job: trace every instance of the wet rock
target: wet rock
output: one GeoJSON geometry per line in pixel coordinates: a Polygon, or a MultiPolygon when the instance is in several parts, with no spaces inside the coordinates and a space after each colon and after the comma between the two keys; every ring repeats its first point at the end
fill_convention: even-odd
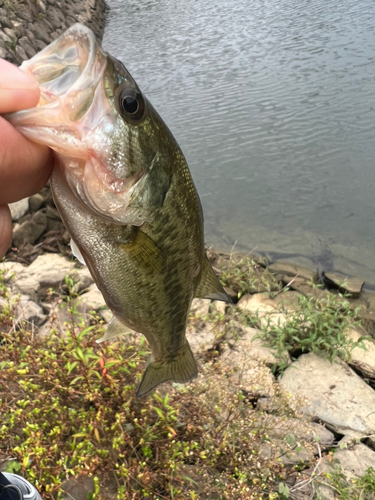
{"type": "Polygon", "coordinates": [[[296,277],[302,278],[308,281],[317,282],[318,280],[318,273],[316,269],[312,270],[300,265],[281,261],[277,261],[267,267],[267,269],[272,273],[277,273],[281,275],[292,277],[296,277]]]}
{"type": "Polygon", "coordinates": [[[305,397],[309,404],[302,408],[303,412],[316,417],[328,424],[336,432],[352,436],[357,436],[375,433],[375,413],[368,410],[375,407],[375,391],[370,387],[350,368],[342,360],[332,363],[327,359],[311,353],[299,357],[297,361],[287,368],[283,376],[279,379],[280,386],[293,395],[305,397]]]}
{"type": "MultiPolygon", "coordinates": [[[[365,377],[375,378],[375,342],[371,340],[363,340],[363,343],[366,349],[366,350],[359,347],[354,348],[351,354],[351,358],[349,364],[354,367],[362,373],[365,377]]],[[[353,329],[352,329],[345,331],[347,338],[352,340],[357,343],[363,334],[353,329]]]]}
{"type": "Polygon", "coordinates": [[[29,208],[29,200],[30,199],[26,198],[19,201],[9,204],[9,208],[11,213],[12,221],[17,221],[26,214],[29,208]]]}
{"type": "Polygon", "coordinates": [[[15,247],[19,247],[28,243],[33,244],[43,233],[47,227],[47,218],[46,214],[44,210],[37,212],[27,220],[26,220],[21,224],[16,224],[13,229],[13,244],[15,247]]]}
{"type": "Polygon", "coordinates": [[[325,273],[324,276],[326,281],[332,286],[338,288],[341,292],[345,292],[350,294],[354,297],[358,297],[364,283],[363,279],[357,278],[350,278],[338,273],[325,273]]]}

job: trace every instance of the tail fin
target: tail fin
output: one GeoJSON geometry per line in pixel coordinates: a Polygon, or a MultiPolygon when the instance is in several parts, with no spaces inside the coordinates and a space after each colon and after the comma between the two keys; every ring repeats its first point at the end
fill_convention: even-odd
{"type": "Polygon", "coordinates": [[[137,391],[136,397],[141,397],[145,395],[162,383],[170,380],[179,383],[186,383],[197,377],[198,373],[197,365],[189,344],[186,340],[186,343],[173,360],[169,361],[157,361],[150,364],[145,371],[140,385],[137,391]]]}

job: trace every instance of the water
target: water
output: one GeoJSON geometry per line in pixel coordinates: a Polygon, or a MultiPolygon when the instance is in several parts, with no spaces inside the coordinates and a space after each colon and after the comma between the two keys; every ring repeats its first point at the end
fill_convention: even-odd
{"type": "Polygon", "coordinates": [[[375,285],[375,170],[374,166],[375,152],[375,3],[371,0],[239,0],[232,2],[225,0],[130,0],[107,0],[110,10],[103,46],[125,64],[171,129],[185,153],[202,201],[205,217],[206,242],[220,249],[254,250],[303,261],[307,258],[325,270],[339,270],[364,278],[369,285],[375,285]]]}

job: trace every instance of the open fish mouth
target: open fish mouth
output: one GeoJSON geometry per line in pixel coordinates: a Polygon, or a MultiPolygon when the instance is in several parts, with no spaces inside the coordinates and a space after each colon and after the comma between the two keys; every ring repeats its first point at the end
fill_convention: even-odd
{"type": "Polygon", "coordinates": [[[20,68],[25,72],[33,76],[40,83],[40,100],[37,107],[9,115],[6,118],[25,135],[35,141],[48,145],[60,154],[67,154],[80,158],[87,158],[87,148],[83,147],[84,131],[89,125],[91,130],[97,126],[105,113],[110,111],[105,99],[96,99],[96,93],[99,91],[106,65],[107,56],[100,48],[91,30],[80,24],[76,24],[71,27],[56,40],[31,59],[23,63],[20,68]]]}

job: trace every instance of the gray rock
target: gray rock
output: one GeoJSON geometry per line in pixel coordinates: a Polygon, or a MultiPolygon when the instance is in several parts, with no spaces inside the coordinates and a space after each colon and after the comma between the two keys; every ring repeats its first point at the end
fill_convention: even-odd
{"type": "Polygon", "coordinates": [[[26,198],[19,201],[9,204],[9,208],[11,213],[12,221],[17,221],[26,214],[29,208],[29,200],[30,199],[26,198]]]}
{"type": "Polygon", "coordinates": [[[350,293],[354,297],[358,297],[364,283],[364,280],[357,278],[350,278],[344,275],[337,273],[325,273],[324,276],[328,283],[334,286],[340,290],[340,291],[350,293]]]}
{"type": "Polygon", "coordinates": [[[375,392],[350,368],[342,361],[332,363],[327,359],[311,353],[302,356],[285,371],[284,375],[279,381],[282,388],[295,396],[301,396],[306,399],[307,405],[301,408],[302,411],[318,418],[329,425],[336,432],[353,436],[375,434],[375,413],[369,409],[375,408],[375,392]]]}
{"type": "Polygon", "coordinates": [[[15,247],[19,247],[27,243],[33,244],[43,233],[47,227],[47,217],[45,211],[41,210],[42,211],[37,212],[28,220],[24,222],[20,225],[16,224],[13,230],[13,244],[15,247]]]}
{"type": "Polygon", "coordinates": [[[19,45],[22,47],[26,54],[28,58],[29,58],[33,57],[36,53],[36,51],[26,36],[24,36],[18,40],[19,45]]]}
{"type": "Polygon", "coordinates": [[[15,281],[18,277],[26,268],[27,267],[22,264],[17,262],[8,261],[4,261],[6,262],[0,262],[0,271],[2,272],[5,283],[9,284],[11,281],[15,281]]]}
{"type": "Polygon", "coordinates": [[[41,326],[47,320],[47,316],[44,313],[42,308],[36,303],[30,300],[29,296],[22,295],[16,307],[16,312],[15,323],[18,328],[22,327],[24,322],[26,322],[28,328],[36,326],[37,327],[41,326]]]}
{"type": "MultiPolygon", "coordinates": [[[[363,340],[363,343],[366,348],[366,350],[359,347],[354,348],[351,353],[351,358],[349,364],[354,367],[362,373],[365,377],[375,378],[375,342],[372,340],[363,340]]],[[[345,333],[347,337],[355,342],[357,342],[363,334],[353,329],[349,329],[345,333]]]]}
{"type": "Polygon", "coordinates": [[[31,212],[35,212],[41,207],[44,202],[44,198],[40,193],[36,193],[38,194],[32,195],[29,199],[29,205],[31,212]]]}
{"type": "Polygon", "coordinates": [[[15,293],[22,293],[30,296],[32,300],[38,300],[38,295],[42,287],[42,295],[46,294],[48,287],[52,288],[56,291],[60,291],[60,286],[64,281],[65,276],[68,275],[72,267],[72,263],[65,258],[56,254],[42,254],[29,266],[24,268],[23,272],[19,273],[14,288],[15,293]]]}
{"type": "MultiPolygon", "coordinates": [[[[339,449],[334,454],[334,458],[338,460],[343,474],[348,482],[353,486],[352,480],[354,480],[358,477],[363,476],[368,468],[371,467],[375,469],[375,452],[363,444],[358,442],[353,449],[339,449]]],[[[333,466],[326,458],[316,471],[317,480],[315,485],[317,493],[321,495],[321,498],[331,500],[335,500],[337,497],[333,489],[326,485],[330,482],[329,474],[334,470],[333,466]]],[[[360,498],[360,496],[353,496],[353,498],[360,498]]]]}
{"type": "Polygon", "coordinates": [[[86,500],[91,497],[95,490],[95,484],[93,478],[86,475],[80,475],[80,476],[68,479],[61,486],[62,493],[60,498],[63,500],[86,500]]]}
{"type": "Polygon", "coordinates": [[[74,269],[68,275],[73,279],[74,283],[74,292],[81,293],[85,290],[89,288],[94,282],[94,281],[86,265],[85,267],[74,269]]]}
{"type": "Polygon", "coordinates": [[[279,460],[284,466],[290,468],[296,465],[304,465],[309,464],[314,461],[314,456],[313,452],[300,445],[296,444],[295,450],[290,447],[279,441],[274,441],[271,443],[265,443],[261,444],[259,450],[260,454],[264,459],[269,460],[275,458],[279,460]]]}
{"type": "Polygon", "coordinates": [[[47,206],[46,210],[47,220],[47,229],[48,231],[55,230],[61,230],[63,226],[63,224],[60,217],[58,212],[57,209],[51,206],[47,206]]]}
{"type": "Polygon", "coordinates": [[[266,268],[272,273],[279,273],[277,274],[293,277],[297,276],[306,280],[316,282],[318,279],[318,274],[316,269],[309,269],[305,267],[300,265],[281,261],[277,261],[270,265],[266,268]]]}
{"type": "Polygon", "coordinates": [[[29,22],[33,22],[34,21],[33,17],[33,13],[31,9],[22,4],[21,3],[18,7],[17,12],[17,16],[22,19],[29,22]]]}
{"type": "Polygon", "coordinates": [[[97,311],[101,309],[107,309],[107,306],[102,295],[100,291],[94,283],[89,287],[88,291],[80,296],[80,302],[86,304],[87,310],[97,311]]]}

